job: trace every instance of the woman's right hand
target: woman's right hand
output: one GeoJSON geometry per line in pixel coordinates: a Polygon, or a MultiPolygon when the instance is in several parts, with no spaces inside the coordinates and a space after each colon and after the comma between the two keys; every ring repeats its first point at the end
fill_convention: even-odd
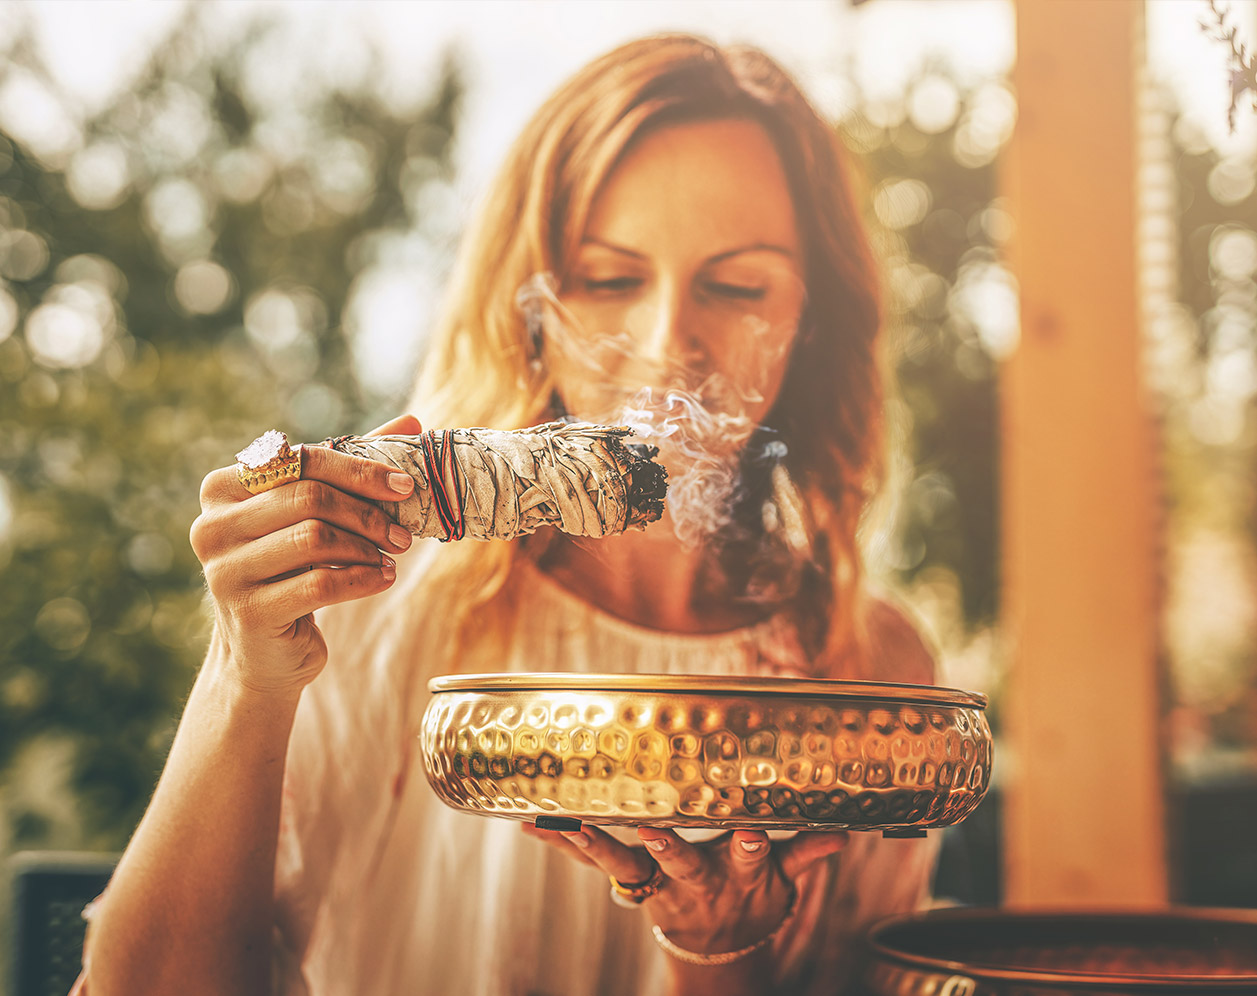
{"type": "MultiPolygon", "coordinates": [[[[244,687],[268,693],[295,694],[324,668],[328,649],[311,613],[324,606],[368,596],[386,590],[395,580],[394,554],[407,550],[413,538],[368,500],[397,501],[412,493],[414,480],[392,466],[351,456],[319,445],[304,447],[301,480],[252,496],[240,482],[234,466],[215,470],[204,479],[201,490],[202,513],[191,526],[190,541],[203,569],[215,606],[216,636],[225,655],[224,664],[244,687]]],[[[380,427],[369,434],[417,434],[423,430],[415,417],[405,415],[380,427]]]]}

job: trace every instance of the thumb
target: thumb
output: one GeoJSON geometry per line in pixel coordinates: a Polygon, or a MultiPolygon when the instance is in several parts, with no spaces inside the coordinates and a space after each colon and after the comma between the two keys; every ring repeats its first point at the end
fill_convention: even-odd
{"type": "Polygon", "coordinates": [[[419,421],[413,414],[406,414],[397,417],[377,427],[366,434],[368,436],[391,435],[417,435],[423,431],[419,421]]]}

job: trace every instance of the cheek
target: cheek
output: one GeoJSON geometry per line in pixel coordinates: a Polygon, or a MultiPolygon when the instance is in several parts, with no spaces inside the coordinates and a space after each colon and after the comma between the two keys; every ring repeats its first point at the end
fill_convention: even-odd
{"type": "Polygon", "coordinates": [[[746,337],[736,345],[716,352],[714,366],[717,372],[731,384],[742,397],[746,413],[757,420],[770,409],[775,402],[782,386],[797,335],[792,323],[785,327],[762,329],[746,337]]]}
{"type": "Polygon", "coordinates": [[[761,418],[774,405],[779,397],[789,363],[789,353],[782,355],[765,373],[763,386],[761,390],[762,400],[759,414],[761,418]]]}
{"type": "Polygon", "coordinates": [[[638,345],[633,339],[624,308],[596,303],[565,303],[561,311],[556,310],[547,316],[545,323],[545,352],[556,375],[561,368],[566,375],[582,374],[587,377],[614,376],[638,351],[638,345]]]}
{"type": "Polygon", "coordinates": [[[566,413],[582,418],[591,418],[599,414],[596,410],[600,407],[597,386],[601,380],[584,365],[575,361],[569,355],[550,350],[547,355],[546,364],[555,391],[562,402],[566,413]]]}
{"type": "Polygon", "coordinates": [[[579,419],[605,423],[621,420],[624,406],[633,393],[643,385],[640,379],[632,379],[618,371],[606,357],[596,360],[596,351],[562,349],[547,348],[545,362],[554,390],[561,402],[565,413],[579,419]]]}

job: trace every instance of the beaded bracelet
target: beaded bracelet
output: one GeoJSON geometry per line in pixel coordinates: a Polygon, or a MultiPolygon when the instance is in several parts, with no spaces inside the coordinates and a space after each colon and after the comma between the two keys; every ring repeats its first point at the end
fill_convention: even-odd
{"type": "Polygon", "coordinates": [[[654,937],[659,946],[672,957],[688,964],[704,966],[718,966],[727,964],[745,957],[766,946],[777,936],[791,919],[796,911],[798,899],[797,890],[791,882],[789,898],[786,911],[780,923],[767,935],[758,941],[746,947],[732,951],[711,953],[695,952],[680,947],[670,940],[658,924],[652,927],[654,937]]]}

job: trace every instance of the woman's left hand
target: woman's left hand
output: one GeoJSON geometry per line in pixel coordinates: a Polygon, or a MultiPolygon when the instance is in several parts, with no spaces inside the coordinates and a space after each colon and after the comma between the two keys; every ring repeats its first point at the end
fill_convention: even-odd
{"type": "Polygon", "coordinates": [[[740,950],[761,941],[778,928],[787,914],[792,887],[800,875],[817,861],[844,848],[848,837],[846,832],[803,832],[788,840],[772,843],[765,832],[739,830],[702,844],[689,844],[671,829],[640,828],[637,833],[645,848],[627,846],[598,828],[587,824],[580,831],[559,833],[524,826],[525,832],[599,869],[623,884],[636,884],[650,880],[657,866],[665,876],[657,894],[641,903],[644,910],[674,944],[696,953],[717,953],[740,950]]]}

